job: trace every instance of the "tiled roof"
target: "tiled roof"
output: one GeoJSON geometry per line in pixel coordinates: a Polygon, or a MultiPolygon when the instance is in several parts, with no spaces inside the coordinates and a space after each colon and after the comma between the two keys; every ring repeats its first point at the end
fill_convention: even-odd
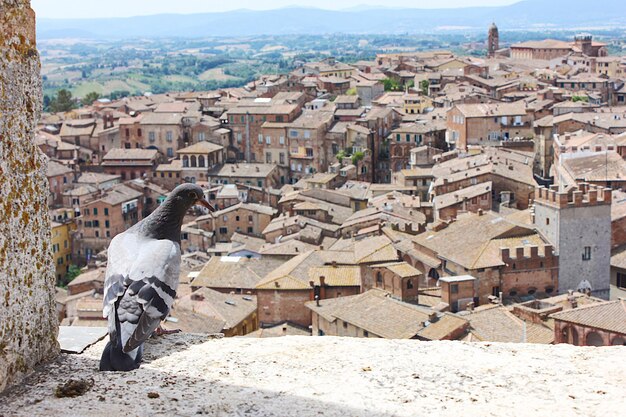
{"type": "Polygon", "coordinates": [[[399,301],[390,297],[388,293],[378,289],[372,289],[360,295],[321,300],[318,307],[315,302],[309,302],[304,305],[330,321],[341,320],[367,331],[377,336],[392,339],[408,339],[420,336],[429,340],[442,339],[457,329],[466,325],[467,321],[459,317],[445,317],[449,314],[439,315],[428,309],[399,301]],[[434,321],[433,317],[438,317],[434,321]]]}
{"type": "Polygon", "coordinates": [[[257,301],[256,296],[252,295],[238,294],[226,294],[207,288],[201,288],[190,294],[178,300],[173,315],[177,315],[182,310],[187,310],[208,319],[223,323],[223,329],[229,329],[236,326],[240,323],[257,309],[257,301]]]}
{"type": "Polygon", "coordinates": [[[49,160],[51,161],[48,161],[47,171],[46,173],[47,177],[52,177],[69,174],[73,172],[72,170],[68,168],[64,165],[55,161],[49,160]]]}
{"type": "Polygon", "coordinates": [[[611,302],[592,304],[557,313],[551,315],[551,318],[588,327],[596,328],[626,335],[626,300],[616,300],[611,302]]]}
{"type": "Polygon", "coordinates": [[[314,281],[316,285],[320,285],[320,277],[324,276],[326,285],[335,287],[354,286],[358,287],[361,286],[361,269],[357,266],[324,266],[322,267],[314,267],[309,270],[309,275],[310,281],[314,281]]]}
{"type": "Polygon", "coordinates": [[[468,315],[462,316],[469,320],[473,332],[478,336],[480,340],[487,341],[507,343],[520,343],[524,342],[533,343],[552,343],[554,339],[553,330],[546,325],[536,324],[529,322],[526,323],[526,338],[524,341],[524,321],[515,316],[506,308],[502,306],[490,305],[478,308],[468,315]]]}
{"type": "Polygon", "coordinates": [[[395,274],[403,278],[406,277],[410,277],[419,276],[423,274],[418,270],[409,264],[405,262],[395,262],[393,263],[388,263],[375,266],[379,267],[383,267],[389,270],[395,274]]]}
{"type": "Polygon", "coordinates": [[[103,158],[104,162],[108,161],[119,160],[151,160],[156,158],[158,154],[158,151],[154,149],[135,149],[137,148],[130,149],[118,148],[114,148],[109,151],[103,158]]]}
{"type": "Polygon", "coordinates": [[[274,269],[283,263],[283,261],[269,258],[257,259],[250,259],[242,257],[213,257],[203,268],[196,279],[192,282],[192,286],[197,287],[245,289],[253,289],[266,273],[274,269]]]}
{"type": "Polygon", "coordinates": [[[219,145],[206,141],[202,141],[182,149],[175,151],[179,154],[207,154],[220,151],[220,150],[224,149],[223,146],[219,145]]]}

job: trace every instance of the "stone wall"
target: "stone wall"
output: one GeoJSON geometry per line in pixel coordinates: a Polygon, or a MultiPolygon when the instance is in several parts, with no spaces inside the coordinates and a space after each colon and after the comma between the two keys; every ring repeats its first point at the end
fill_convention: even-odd
{"type": "Polygon", "coordinates": [[[41,105],[41,88],[39,60],[35,44],[35,17],[28,0],[0,0],[0,392],[9,384],[17,381],[37,364],[56,355],[59,349],[56,341],[57,325],[54,295],[54,266],[50,245],[51,237],[47,206],[48,184],[46,178],[46,159],[34,144],[35,128],[41,105]]]}

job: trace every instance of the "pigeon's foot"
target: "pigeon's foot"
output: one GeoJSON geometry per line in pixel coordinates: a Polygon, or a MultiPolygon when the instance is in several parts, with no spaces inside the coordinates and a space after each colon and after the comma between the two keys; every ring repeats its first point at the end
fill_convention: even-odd
{"type": "Polygon", "coordinates": [[[159,326],[154,333],[155,336],[161,336],[165,335],[181,333],[182,331],[181,329],[167,330],[165,329],[161,326],[159,326]]]}

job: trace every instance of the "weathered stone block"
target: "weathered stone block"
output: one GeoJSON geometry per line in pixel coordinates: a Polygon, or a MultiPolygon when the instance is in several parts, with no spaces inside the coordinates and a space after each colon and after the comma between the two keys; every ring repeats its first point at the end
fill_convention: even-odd
{"type": "Polygon", "coordinates": [[[47,208],[46,160],[34,143],[36,121],[39,116],[41,104],[41,92],[40,67],[35,38],[35,16],[28,0],[0,0],[0,391],[32,369],[37,364],[56,355],[58,351],[56,337],[58,324],[55,311],[54,288],[54,269],[50,245],[50,225],[47,208]]]}

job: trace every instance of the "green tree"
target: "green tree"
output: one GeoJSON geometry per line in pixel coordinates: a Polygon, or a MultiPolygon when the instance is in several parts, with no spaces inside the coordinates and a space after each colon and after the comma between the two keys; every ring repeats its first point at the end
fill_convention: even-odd
{"type": "Polygon", "coordinates": [[[76,108],[76,104],[72,97],[71,92],[65,89],[62,89],[57,92],[57,94],[50,102],[50,110],[53,112],[66,112],[76,108]]]}
{"type": "Polygon", "coordinates": [[[399,91],[402,89],[401,88],[398,82],[392,79],[386,78],[382,80],[382,81],[384,85],[384,90],[387,91],[399,91]]]}
{"type": "Polygon", "coordinates": [[[428,80],[424,80],[420,82],[420,89],[423,95],[427,96],[429,91],[429,85],[430,85],[428,80]]]}
{"type": "Polygon", "coordinates": [[[364,159],[364,153],[359,151],[360,152],[355,152],[353,156],[352,157],[352,164],[356,166],[358,165],[358,162],[364,159]]]}
{"type": "Polygon", "coordinates": [[[85,105],[90,105],[94,102],[100,98],[100,94],[94,91],[93,91],[84,96],[82,102],[85,105]]]}
{"type": "Polygon", "coordinates": [[[338,161],[341,162],[343,158],[347,157],[346,156],[346,154],[344,150],[341,150],[335,155],[338,161]]]}
{"type": "Polygon", "coordinates": [[[68,284],[81,274],[81,269],[77,266],[73,264],[69,266],[67,274],[61,280],[57,282],[57,286],[63,287],[63,288],[67,287],[68,284]]]}

